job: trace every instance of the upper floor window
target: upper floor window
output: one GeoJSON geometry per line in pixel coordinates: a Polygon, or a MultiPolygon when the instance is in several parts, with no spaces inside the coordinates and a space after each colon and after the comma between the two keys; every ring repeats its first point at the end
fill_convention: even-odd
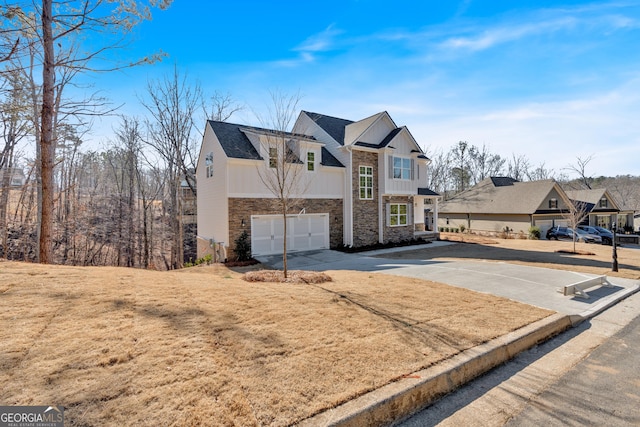
{"type": "Polygon", "coordinates": [[[213,152],[208,152],[205,158],[206,172],[206,177],[208,178],[213,177],[213,152]]]}
{"type": "Polygon", "coordinates": [[[411,179],[411,159],[407,158],[397,157],[393,157],[393,179],[403,179],[407,180],[411,179]]]}
{"type": "Polygon", "coordinates": [[[313,152],[308,152],[307,155],[307,170],[313,172],[311,171],[315,171],[315,153],[313,152]]]}
{"type": "Polygon", "coordinates": [[[373,168],[370,166],[359,166],[359,195],[360,199],[365,199],[369,200],[373,199],[373,168]]]}
{"type": "Polygon", "coordinates": [[[269,147],[269,167],[272,168],[277,168],[278,155],[278,151],[277,147],[269,147]]]}
{"type": "Polygon", "coordinates": [[[558,203],[556,198],[553,198],[549,200],[549,209],[557,209],[558,207],[558,203]]]}
{"type": "Polygon", "coordinates": [[[600,199],[599,206],[601,208],[607,208],[608,206],[608,201],[606,197],[604,197],[600,199]]]}

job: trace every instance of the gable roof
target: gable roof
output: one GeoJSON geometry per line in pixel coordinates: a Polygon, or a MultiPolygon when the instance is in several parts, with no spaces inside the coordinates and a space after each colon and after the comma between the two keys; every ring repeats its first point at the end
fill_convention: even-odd
{"type": "MultiPolygon", "coordinates": [[[[245,132],[253,132],[266,135],[275,134],[276,131],[272,130],[218,121],[209,120],[208,123],[216,135],[226,155],[231,158],[258,160],[263,160],[247,136],[245,132]]],[[[321,164],[327,166],[340,167],[344,167],[341,162],[334,157],[329,151],[322,147],[321,152],[321,164]]],[[[280,136],[286,136],[295,139],[303,139],[315,141],[313,136],[284,132],[276,132],[280,136]]],[[[293,153],[289,153],[295,163],[302,163],[293,153]]]]}
{"type": "Polygon", "coordinates": [[[354,123],[353,121],[311,112],[301,111],[305,114],[336,141],[341,145],[344,145],[345,129],[347,125],[354,123]]]}
{"type": "Polygon", "coordinates": [[[506,177],[491,177],[483,180],[473,187],[442,203],[440,207],[440,212],[463,213],[512,214],[534,214],[555,188],[562,197],[562,190],[553,179],[536,181],[522,182],[506,177]]]}
{"type": "Polygon", "coordinates": [[[392,122],[393,128],[397,128],[391,119],[387,112],[381,112],[373,115],[364,119],[354,122],[350,124],[345,127],[345,144],[348,138],[350,144],[359,142],[358,140],[370,127],[384,116],[385,116],[392,122]]]}
{"type": "Polygon", "coordinates": [[[565,192],[570,199],[576,201],[581,202],[585,202],[590,207],[589,211],[594,209],[598,209],[600,200],[605,196],[612,206],[608,206],[607,209],[618,209],[618,206],[616,202],[611,196],[606,189],[602,188],[600,189],[572,190],[566,191],[565,192]]]}
{"type": "Polygon", "coordinates": [[[405,128],[395,128],[378,144],[374,144],[357,141],[354,145],[366,147],[371,148],[383,148],[389,145],[389,143],[405,128]]]}

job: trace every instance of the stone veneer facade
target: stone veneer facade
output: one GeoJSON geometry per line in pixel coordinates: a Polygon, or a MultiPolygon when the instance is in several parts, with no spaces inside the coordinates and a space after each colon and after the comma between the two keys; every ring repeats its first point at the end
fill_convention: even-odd
{"type": "MultiPolygon", "coordinates": [[[[256,198],[229,198],[229,234],[230,242],[225,242],[229,249],[227,256],[229,260],[233,260],[235,256],[233,252],[233,248],[236,240],[245,230],[251,239],[251,215],[274,215],[279,213],[276,207],[276,199],[256,198]],[[246,226],[242,227],[242,219],[244,220],[246,226]]],[[[343,244],[343,199],[305,199],[300,206],[305,208],[306,214],[323,213],[329,213],[329,234],[330,248],[334,249],[343,244]]],[[[301,208],[297,207],[289,212],[291,214],[298,214],[301,208]]]]}
{"type": "Polygon", "coordinates": [[[383,217],[385,218],[383,232],[383,243],[408,241],[414,238],[413,213],[413,197],[407,196],[383,196],[383,217]],[[396,226],[394,227],[388,226],[386,221],[387,215],[387,203],[400,204],[407,204],[410,210],[410,213],[407,219],[408,224],[405,226],[396,226]]]}
{"type": "Polygon", "coordinates": [[[379,194],[378,163],[378,153],[353,150],[352,155],[352,162],[353,168],[352,179],[353,221],[353,243],[354,247],[359,247],[377,244],[379,240],[378,201],[379,194]],[[359,166],[368,166],[372,167],[373,175],[373,199],[369,200],[360,199],[359,166]]]}

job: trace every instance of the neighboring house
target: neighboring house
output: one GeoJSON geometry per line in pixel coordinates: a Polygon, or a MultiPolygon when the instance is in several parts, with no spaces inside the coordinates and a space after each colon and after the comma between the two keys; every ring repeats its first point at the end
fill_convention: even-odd
{"type": "MultiPolygon", "coordinates": [[[[572,200],[582,202],[587,204],[588,216],[588,225],[595,226],[600,226],[611,230],[612,223],[616,223],[617,229],[621,231],[628,227],[633,227],[633,210],[624,210],[616,201],[606,189],[590,189],[588,190],[572,190],[566,191],[567,196],[572,200]]],[[[583,222],[587,223],[587,219],[583,222]]]]}
{"type": "Polygon", "coordinates": [[[301,169],[304,189],[298,195],[300,202],[294,211],[288,213],[287,224],[288,250],[294,251],[327,248],[360,247],[383,243],[406,241],[425,234],[424,203],[437,201],[438,195],[425,188],[429,161],[407,128],[397,126],[386,111],[355,122],[302,110],[291,133],[215,121],[207,121],[197,168],[198,257],[210,252],[212,247],[232,249],[236,240],[245,230],[250,237],[253,256],[282,253],[283,233],[282,215],[276,210],[275,197],[263,183],[259,173],[268,171],[274,156],[268,145],[275,137],[284,137],[293,157],[292,164],[301,169]]]}
{"type": "Polygon", "coordinates": [[[527,236],[530,226],[537,226],[541,231],[541,236],[545,236],[547,230],[556,225],[569,226],[568,214],[570,203],[583,202],[587,204],[588,218],[582,223],[610,228],[612,221],[618,220],[619,226],[628,222],[626,213],[621,214],[617,204],[605,189],[568,192],[563,191],[559,184],[552,179],[536,181],[522,182],[506,177],[489,177],[473,187],[440,204],[438,227],[459,228],[463,225],[466,229],[483,234],[497,234],[507,231],[527,236]]]}
{"type": "Polygon", "coordinates": [[[566,219],[562,216],[567,210],[570,201],[557,182],[549,180],[522,182],[506,177],[491,177],[483,180],[471,188],[440,204],[438,226],[442,227],[459,228],[463,225],[467,230],[487,234],[498,234],[506,231],[528,235],[530,226],[539,226],[543,237],[547,230],[555,225],[566,225],[566,219]]]}
{"type": "Polygon", "coordinates": [[[13,188],[18,187],[24,186],[26,179],[23,169],[15,167],[5,168],[0,169],[0,186],[4,186],[5,179],[8,179],[8,186],[13,188]]]}

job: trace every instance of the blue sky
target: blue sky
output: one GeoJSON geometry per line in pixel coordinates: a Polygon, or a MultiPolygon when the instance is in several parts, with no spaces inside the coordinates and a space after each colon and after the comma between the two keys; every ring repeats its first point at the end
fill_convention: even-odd
{"type": "MultiPolygon", "coordinates": [[[[579,157],[594,156],[587,170],[593,175],[640,174],[640,1],[587,2],[575,1],[464,1],[398,0],[393,2],[373,0],[277,1],[175,1],[167,11],[156,11],[152,19],[134,30],[129,49],[117,53],[121,59],[129,60],[161,50],[169,55],[162,63],[94,77],[94,86],[117,103],[125,102],[122,113],[145,115],[135,96],[144,96],[147,79],[159,79],[171,73],[174,65],[192,81],[199,81],[205,93],[227,92],[247,107],[230,121],[257,125],[254,111],[263,112],[269,101],[269,91],[301,94],[300,108],[357,121],[385,109],[399,125],[407,125],[419,144],[429,151],[448,149],[461,140],[480,146],[485,143],[491,151],[506,157],[525,155],[535,167],[541,164],[560,172],[579,157]]],[[[103,123],[94,133],[96,140],[108,140],[110,128],[103,123]]]]}

